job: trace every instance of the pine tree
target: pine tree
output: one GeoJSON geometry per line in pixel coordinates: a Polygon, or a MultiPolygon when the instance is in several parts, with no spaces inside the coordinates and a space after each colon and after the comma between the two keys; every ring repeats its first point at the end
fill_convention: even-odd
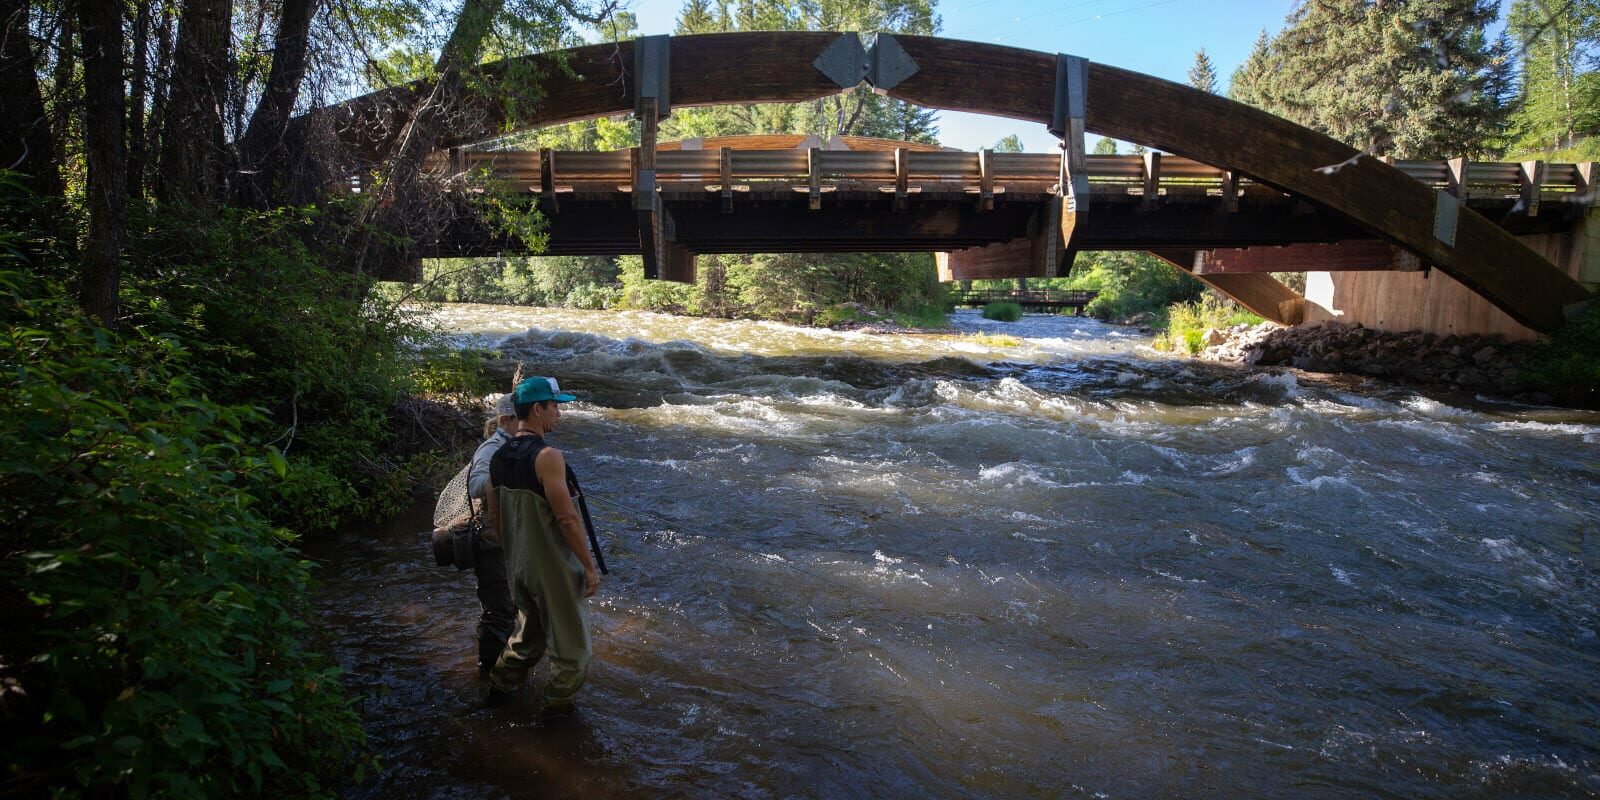
{"type": "Polygon", "coordinates": [[[1233,100],[1263,108],[1270,108],[1267,90],[1273,68],[1271,62],[1271,40],[1264,28],[1259,34],[1248,57],[1235,71],[1230,81],[1229,96],[1233,100]]]}
{"type": "Polygon", "coordinates": [[[1024,148],[1019,136],[1016,134],[1010,134],[997,141],[992,147],[995,152],[1012,153],[1019,153],[1024,152],[1024,148]]]}
{"type": "Polygon", "coordinates": [[[1518,150],[1531,151],[1571,148],[1579,137],[1600,129],[1600,76],[1584,68],[1593,65],[1600,38],[1600,3],[1590,0],[1563,3],[1556,0],[1518,0],[1512,7],[1507,26],[1517,40],[1523,54],[1521,67],[1522,81],[1518,110],[1513,119],[1518,150]]]}
{"type": "Polygon", "coordinates": [[[1234,97],[1333,136],[1372,155],[1417,158],[1484,155],[1504,136],[1508,110],[1498,94],[1511,64],[1500,44],[1488,40],[1485,29],[1496,17],[1496,5],[1489,0],[1413,0],[1403,3],[1373,3],[1368,0],[1323,0],[1300,5],[1289,18],[1287,27],[1263,49],[1260,45],[1235,76],[1234,97]]]}
{"type": "Polygon", "coordinates": [[[1203,47],[1196,51],[1194,64],[1188,71],[1188,81],[1190,86],[1208,93],[1216,93],[1217,72],[1203,47]]]}
{"type": "Polygon", "coordinates": [[[719,22],[717,14],[713,11],[709,0],[688,0],[680,13],[674,33],[678,35],[684,35],[717,32],[725,30],[726,13],[724,5],[722,13],[723,21],[719,22]]]}

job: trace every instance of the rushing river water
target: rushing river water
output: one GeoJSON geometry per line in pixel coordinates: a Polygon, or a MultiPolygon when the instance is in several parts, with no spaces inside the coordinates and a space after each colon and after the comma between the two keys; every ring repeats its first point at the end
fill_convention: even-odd
{"type": "Polygon", "coordinates": [[[1600,797],[1600,414],[1421,396],[1386,384],[1203,364],[1154,354],[1130,331],[1057,316],[994,324],[962,312],[958,326],[1009,333],[1016,343],[955,336],[889,336],[662,316],[463,305],[440,312],[465,341],[496,347],[579,394],[554,436],[586,484],[611,571],[593,605],[596,660],[575,721],[542,722],[532,686],[520,706],[480,710],[472,628],[477,612],[471,575],[434,567],[424,551],[429,508],[310,548],[324,564],[323,608],[387,769],[353,797],[1115,797],[1600,797]]]}

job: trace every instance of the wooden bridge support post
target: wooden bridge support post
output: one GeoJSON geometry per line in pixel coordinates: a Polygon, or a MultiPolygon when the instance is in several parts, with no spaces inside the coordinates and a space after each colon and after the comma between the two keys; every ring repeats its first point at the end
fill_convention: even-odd
{"type": "Polygon", "coordinates": [[[721,212],[730,215],[733,211],[732,162],[732,147],[720,147],[720,184],[721,212]]]}
{"type": "Polygon", "coordinates": [[[1530,218],[1538,215],[1543,184],[1545,179],[1546,169],[1545,162],[1539,160],[1521,161],[1519,176],[1519,202],[1525,214],[1530,218]]]}
{"type": "Polygon", "coordinates": [[[980,212],[994,210],[994,182],[992,164],[993,151],[989,149],[981,149],[978,153],[980,179],[979,194],[977,208],[980,212]]]}
{"type": "Polygon", "coordinates": [[[1159,201],[1161,161],[1161,153],[1154,151],[1147,151],[1143,156],[1143,195],[1141,199],[1140,210],[1144,212],[1154,211],[1159,201]]]}
{"type": "Polygon", "coordinates": [[[540,152],[540,194],[542,199],[547,205],[546,212],[552,214],[560,212],[555,189],[555,168],[552,148],[542,148],[540,152]]]}
{"type": "Polygon", "coordinates": [[[639,236],[644,275],[648,279],[660,278],[668,262],[668,234],[670,225],[657,188],[656,175],[656,155],[659,120],[670,112],[669,88],[670,50],[670,36],[649,36],[636,40],[634,50],[635,115],[641,124],[640,146],[636,150],[633,181],[633,204],[639,221],[639,236]]]}
{"type": "Polygon", "coordinates": [[[1088,180],[1087,155],[1085,148],[1088,62],[1086,58],[1057,54],[1055,98],[1049,131],[1061,140],[1062,152],[1058,193],[1061,199],[1058,224],[1060,254],[1054,266],[1053,274],[1063,276],[1069,274],[1078,249],[1078,215],[1087,212],[1090,196],[1088,180]]]}
{"type": "Polygon", "coordinates": [[[908,185],[908,157],[906,148],[899,147],[895,148],[895,169],[894,210],[901,211],[907,209],[908,185]]]}

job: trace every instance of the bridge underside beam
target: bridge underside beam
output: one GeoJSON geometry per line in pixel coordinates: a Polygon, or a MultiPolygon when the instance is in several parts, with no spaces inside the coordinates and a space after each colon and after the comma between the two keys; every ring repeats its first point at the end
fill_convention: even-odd
{"type": "Polygon", "coordinates": [[[1285,325],[1297,325],[1305,319],[1305,298],[1268,274],[1239,274],[1201,275],[1194,272],[1197,252],[1188,250],[1151,250],[1151,254],[1190,274],[1263,318],[1285,325]]]}
{"type": "Polygon", "coordinates": [[[1383,240],[1352,240],[1329,244],[1313,243],[1244,248],[1223,248],[1197,251],[1193,267],[1195,276],[1276,272],[1417,271],[1423,268],[1422,262],[1414,255],[1397,246],[1383,240]]]}

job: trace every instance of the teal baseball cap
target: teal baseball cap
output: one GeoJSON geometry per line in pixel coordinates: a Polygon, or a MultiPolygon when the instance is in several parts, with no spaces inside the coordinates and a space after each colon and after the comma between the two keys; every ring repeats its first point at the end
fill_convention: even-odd
{"type": "Polygon", "coordinates": [[[514,391],[515,401],[518,405],[552,400],[561,403],[573,402],[577,398],[570,394],[562,394],[558,382],[553,378],[536,376],[527,378],[518,383],[514,391]]]}

